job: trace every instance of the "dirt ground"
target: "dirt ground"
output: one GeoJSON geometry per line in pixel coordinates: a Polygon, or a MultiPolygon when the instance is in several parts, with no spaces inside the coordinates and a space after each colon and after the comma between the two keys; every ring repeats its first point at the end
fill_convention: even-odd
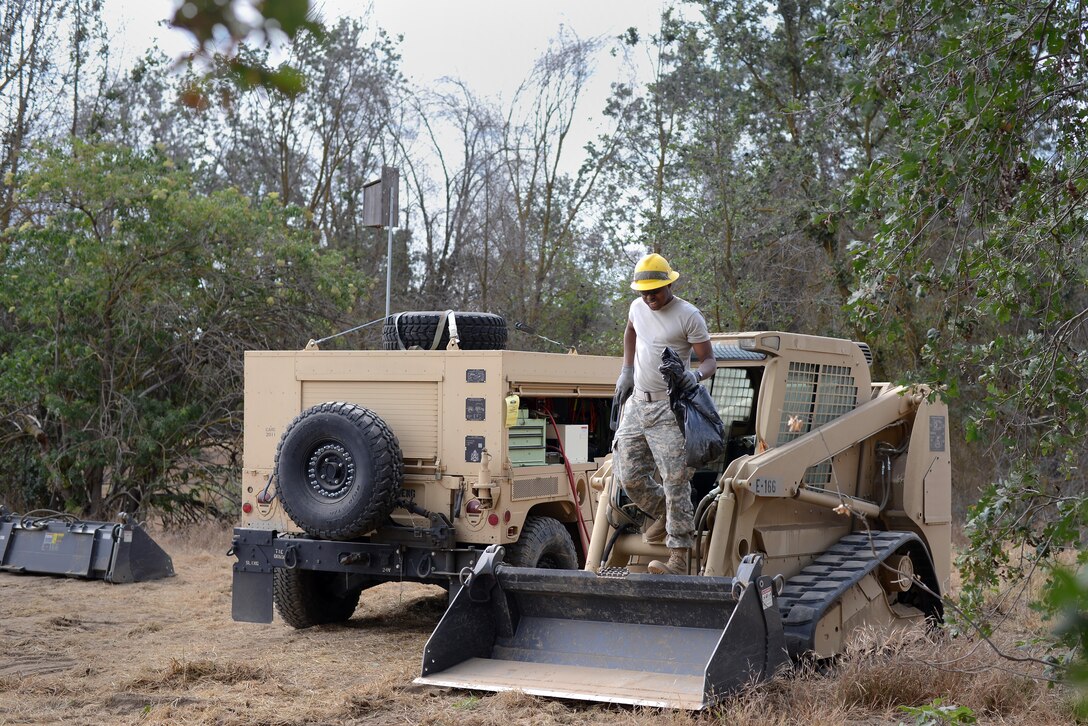
{"type": "MultiPolygon", "coordinates": [[[[792,686],[776,686],[717,714],[692,714],[540,699],[518,694],[481,694],[411,685],[419,669],[423,645],[445,607],[444,590],[410,583],[388,583],[364,592],[359,608],[348,624],[297,631],[276,618],[269,626],[233,622],[230,614],[232,557],[224,556],[230,544],[230,530],[199,528],[182,534],[154,532],[155,538],[172,556],[177,576],[159,581],[124,585],[44,576],[0,573],[0,724],[479,724],[511,724],[872,723],[910,722],[894,704],[844,702],[833,695],[842,684],[831,681],[806,689],[814,703],[797,710],[804,697],[792,686]]],[[[1062,704],[1029,686],[1024,696],[981,723],[1040,723],[1061,721],[1062,704]]],[[[1005,694],[1009,686],[1000,682],[994,689],[1005,694]]]]}
{"type": "Polygon", "coordinates": [[[159,581],[120,585],[94,580],[0,573],[0,724],[404,724],[503,723],[502,712],[521,722],[576,723],[639,719],[630,709],[617,713],[549,703],[514,694],[496,697],[412,686],[412,679],[418,674],[424,643],[446,606],[443,589],[411,583],[388,583],[366,591],[353,618],[344,625],[295,630],[276,617],[271,625],[237,623],[231,620],[231,568],[235,558],[224,556],[230,545],[230,530],[203,529],[183,534],[155,533],[155,538],[172,557],[177,576],[159,581]]]}

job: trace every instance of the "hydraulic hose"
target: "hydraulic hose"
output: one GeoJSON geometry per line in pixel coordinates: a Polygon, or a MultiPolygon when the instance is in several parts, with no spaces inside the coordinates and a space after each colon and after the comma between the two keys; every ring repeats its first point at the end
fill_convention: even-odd
{"type": "Polygon", "coordinates": [[[583,553],[588,553],[590,539],[587,526],[584,520],[581,505],[577,494],[573,471],[566,455],[556,422],[550,411],[542,411],[547,417],[556,435],[559,452],[564,464],[567,475],[572,500],[576,510],[576,514],[582,546],[583,553]]]}
{"type": "Polygon", "coordinates": [[[701,534],[714,502],[721,491],[720,485],[716,485],[701,499],[694,516],[695,534],[692,557],[696,564],[696,574],[701,570],[702,554],[701,556],[703,538],[701,534]]]}
{"type": "Polygon", "coordinates": [[[599,567],[604,568],[609,560],[613,547],[619,536],[629,530],[629,525],[624,524],[614,529],[613,533],[609,538],[604,549],[599,567]]]}

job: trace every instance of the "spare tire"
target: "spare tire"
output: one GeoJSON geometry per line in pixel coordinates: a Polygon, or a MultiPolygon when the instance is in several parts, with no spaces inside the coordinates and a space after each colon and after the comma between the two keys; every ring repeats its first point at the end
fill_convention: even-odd
{"type": "MultiPolygon", "coordinates": [[[[428,311],[424,312],[404,312],[387,317],[383,326],[382,347],[386,350],[406,349],[416,347],[426,350],[445,350],[449,342],[449,324],[446,312],[428,311]]],[[[455,316],[460,348],[464,350],[505,350],[508,335],[506,321],[500,314],[450,311],[449,315],[455,316]]]]}
{"type": "Polygon", "coordinates": [[[351,403],[329,402],[317,405],[299,414],[287,428],[277,448],[275,463],[278,495],[284,510],[298,526],[312,536],[325,539],[349,539],[365,535],[383,524],[393,510],[395,497],[403,482],[403,464],[399,442],[387,424],[374,412],[351,403]]]}

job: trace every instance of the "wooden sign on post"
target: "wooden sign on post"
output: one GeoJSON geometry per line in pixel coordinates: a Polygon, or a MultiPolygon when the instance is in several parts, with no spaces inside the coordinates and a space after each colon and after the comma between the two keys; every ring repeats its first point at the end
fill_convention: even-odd
{"type": "Polygon", "coordinates": [[[369,227],[395,227],[399,212],[399,171],[393,167],[383,166],[380,178],[363,185],[363,225],[369,227]]]}
{"type": "Polygon", "coordinates": [[[387,256],[385,314],[387,320],[390,314],[393,232],[399,212],[399,172],[396,168],[383,165],[380,179],[364,184],[363,191],[363,225],[367,227],[384,228],[388,229],[387,242],[387,256]]]}

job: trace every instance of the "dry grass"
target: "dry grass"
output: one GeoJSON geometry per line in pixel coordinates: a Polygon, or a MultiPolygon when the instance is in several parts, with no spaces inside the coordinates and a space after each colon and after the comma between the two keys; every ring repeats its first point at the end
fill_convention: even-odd
{"type": "MultiPolygon", "coordinates": [[[[883,639],[863,632],[832,668],[796,668],[789,676],[749,688],[712,711],[697,713],[553,700],[512,693],[494,694],[414,686],[424,644],[445,608],[443,590],[410,583],[387,583],[364,592],[359,609],[347,624],[295,631],[278,620],[269,625],[234,623],[230,616],[230,530],[206,527],[188,531],[155,532],[153,536],[173,556],[177,577],[157,582],[115,586],[96,581],[0,574],[0,725],[69,723],[92,724],[266,725],[337,724],[377,726],[400,724],[476,726],[609,724],[684,726],[708,724],[874,724],[912,722],[899,706],[928,704],[940,696],[947,703],[970,707],[984,724],[1055,724],[1073,722],[1069,692],[1026,677],[977,641],[915,633],[883,639]]],[[[1043,628],[1035,614],[1010,601],[1003,649],[1043,628]]]]}
{"type": "Polygon", "coordinates": [[[979,715],[998,717],[1025,711],[1047,693],[1046,684],[1010,669],[1012,665],[978,641],[937,637],[929,633],[907,632],[883,637],[867,634],[853,644],[836,672],[835,698],[842,705],[878,711],[892,709],[902,705],[921,706],[940,698],[972,709],[979,715]]]}
{"type": "Polygon", "coordinates": [[[859,633],[844,655],[831,664],[797,666],[791,674],[768,683],[757,685],[724,704],[716,713],[722,722],[740,724],[839,724],[901,722],[911,721],[901,706],[925,706],[940,698],[944,704],[969,707],[982,724],[1068,724],[1074,720],[1068,690],[1049,687],[1038,668],[1030,669],[1005,659],[979,640],[949,637],[922,630],[903,630],[889,634],[859,633]]]}
{"type": "Polygon", "coordinates": [[[172,658],[168,667],[151,675],[138,677],[129,683],[130,688],[155,690],[181,687],[192,688],[202,683],[213,682],[228,684],[235,684],[244,681],[257,681],[264,678],[265,674],[262,668],[243,663],[234,662],[220,663],[208,660],[185,661],[172,658]]]}
{"type": "Polygon", "coordinates": [[[155,522],[148,522],[145,526],[149,534],[169,553],[175,558],[179,555],[198,556],[219,556],[224,554],[230,547],[234,529],[218,523],[211,522],[192,525],[181,529],[164,529],[155,522]]]}

